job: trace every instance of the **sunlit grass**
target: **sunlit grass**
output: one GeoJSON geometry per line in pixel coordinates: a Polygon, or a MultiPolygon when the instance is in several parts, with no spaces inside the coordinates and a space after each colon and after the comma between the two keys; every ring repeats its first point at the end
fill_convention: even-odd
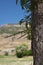
{"type": "Polygon", "coordinates": [[[0,59],[0,65],[19,65],[17,64],[21,65],[27,63],[29,64],[31,62],[32,64],[33,60],[33,57],[28,57],[18,58],[15,56],[2,56],[0,59]]]}

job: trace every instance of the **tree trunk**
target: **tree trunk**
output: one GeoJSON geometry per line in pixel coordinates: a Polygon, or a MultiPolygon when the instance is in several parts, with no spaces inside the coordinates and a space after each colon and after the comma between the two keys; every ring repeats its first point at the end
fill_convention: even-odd
{"type": "Polygon", "coordinates": [[[33,60],[33,65],[43,65],[43,3],[39,3],[41,4],[36,4],[35,8],[33,5],[32,19],[32,46],[33,54],[33,58],[34,62],[33,60]]]}

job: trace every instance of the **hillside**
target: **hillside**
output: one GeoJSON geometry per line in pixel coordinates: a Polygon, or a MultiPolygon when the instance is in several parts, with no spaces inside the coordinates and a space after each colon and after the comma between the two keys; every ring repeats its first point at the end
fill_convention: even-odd
{"type": "Polygon", "coordinates": [[[19,45],[24,44],[28,45],[29,49],[31,48],[31,43],[30,45],[31,41],[32,40],[27,40],[26,35],[24,37],[20,38],[21,36],[21,34],[20,34],[6,38],[4,37],[8,36],[17,32],[25,29],[25,26],[23,25],[20,26],[19,24],[14,25],[16,24],[5,24],[7,25],[0,26],[0,54],[3,55],[6,50],[9,54],[12,54],[11,51],[16,49],[14,48],[17,47],[19,45]]]}
{"type": "Polygon", "coordinates": [[[1,26],[0,27],[0,34],[6,33],[13,34],[17,32],[25,29],[25,25],[13,24],[6,24],[1,26]]]}

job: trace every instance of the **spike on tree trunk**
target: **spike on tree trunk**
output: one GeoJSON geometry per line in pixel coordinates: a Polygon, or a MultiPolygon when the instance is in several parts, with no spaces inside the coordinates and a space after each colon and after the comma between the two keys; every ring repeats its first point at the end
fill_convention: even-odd
{"type": "Polygon", "coordinates": [[[39,3],[41,4],[37,4],[37,6],[33,9],[32,16],[32,44],[33,56],[33,61],[34,59],[33,65],[43,65],[43,3],[39,3]]]}

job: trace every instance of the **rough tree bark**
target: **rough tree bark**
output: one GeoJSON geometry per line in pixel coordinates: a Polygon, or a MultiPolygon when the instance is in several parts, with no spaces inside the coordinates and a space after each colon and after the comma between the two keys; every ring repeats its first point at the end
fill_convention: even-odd
{"type": "MultiPolygon", "coordinates": [[[[34,59],[33,65],[43,65],[43,3],[38,3],[40,4],[37,3],[35,7],[33,6],[32,19],[32,44],[33,56],[33,61],[34,59]]],[[[33,2],[33,4],[34,4],[34,3],[33,2]]]]}

